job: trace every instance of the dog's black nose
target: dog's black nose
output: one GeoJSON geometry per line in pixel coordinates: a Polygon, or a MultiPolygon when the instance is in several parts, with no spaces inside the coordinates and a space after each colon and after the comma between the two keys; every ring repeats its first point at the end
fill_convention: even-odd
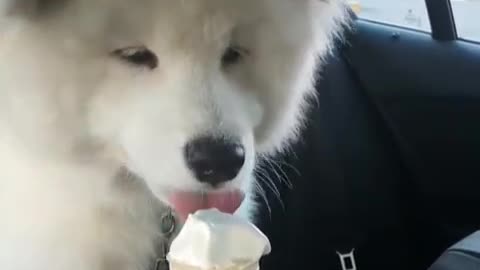
{"type": "Polygon", "coordinates": [[[222,183],[230,181],[236,177],[243,166],[245,161],[245,150],[242,144],[238,142],[224,138],[206,137],[202,137],[189,142],[185,147],[184,152],[187,165],[199,182],[207,183],[213,186],[217,186],[222,183]]]}

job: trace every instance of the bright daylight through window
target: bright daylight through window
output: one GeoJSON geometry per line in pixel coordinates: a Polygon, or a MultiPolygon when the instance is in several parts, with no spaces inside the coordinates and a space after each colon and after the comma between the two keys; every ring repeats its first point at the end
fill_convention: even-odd
{"type": "MultiPolygon", "coordinates": [[[[430,31],[430,26],[425,0],[349,0],[348,2],[354,11],[362,18],[369,20],[377,21],[425,31],[430,31]]],[[[460,38],[470,40],[480,41],[480,0],[450,0],[454,15],[457,31],[460,38]]]]}

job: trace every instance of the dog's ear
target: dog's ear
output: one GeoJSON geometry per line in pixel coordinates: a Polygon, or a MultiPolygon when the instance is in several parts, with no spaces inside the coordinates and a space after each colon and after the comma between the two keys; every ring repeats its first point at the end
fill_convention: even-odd
{"type": "Polygon", "coordinates": [[[64,4],[67,0],[1,0],[0,12],[5,16],[11,16],[34,17],[41,16],[45,14],[49,13],[55,10],[64,4]]]}

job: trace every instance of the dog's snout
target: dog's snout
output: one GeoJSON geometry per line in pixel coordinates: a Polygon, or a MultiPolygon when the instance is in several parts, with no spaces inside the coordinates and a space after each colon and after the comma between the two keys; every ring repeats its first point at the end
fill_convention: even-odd
{"type": "Polygon", "coordinates": [[[236,177],[243,166],[245,161],[245,149],[241,143],[231,140],[223,138],[207,137],[203,137],[190,141],[185,147],[184,152],[187,165],[199,182],[206,183],[215,186],[232,180],[236,177]]]}

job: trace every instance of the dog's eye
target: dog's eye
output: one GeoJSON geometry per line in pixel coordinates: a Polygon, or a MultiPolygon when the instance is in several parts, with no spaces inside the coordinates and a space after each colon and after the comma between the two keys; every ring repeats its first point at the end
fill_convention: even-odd
{"type": "Polygon", "coordinates": [[[238,47],[230,46],[225,51],[222,57],[222,65],[226,67],[232,65],[236,64],[242,60],[244,56],[248,54],[248,51],[242,48],[238,47]]]}
{"type": "Polygon", "coordinates": [[[113,55],[121,59],[137,66],[142,66],[147,67],[150,69],[155,69],[158,65],[158,59],[156,55],[146,47],[128,47],[113,51],[113,55]]]}

